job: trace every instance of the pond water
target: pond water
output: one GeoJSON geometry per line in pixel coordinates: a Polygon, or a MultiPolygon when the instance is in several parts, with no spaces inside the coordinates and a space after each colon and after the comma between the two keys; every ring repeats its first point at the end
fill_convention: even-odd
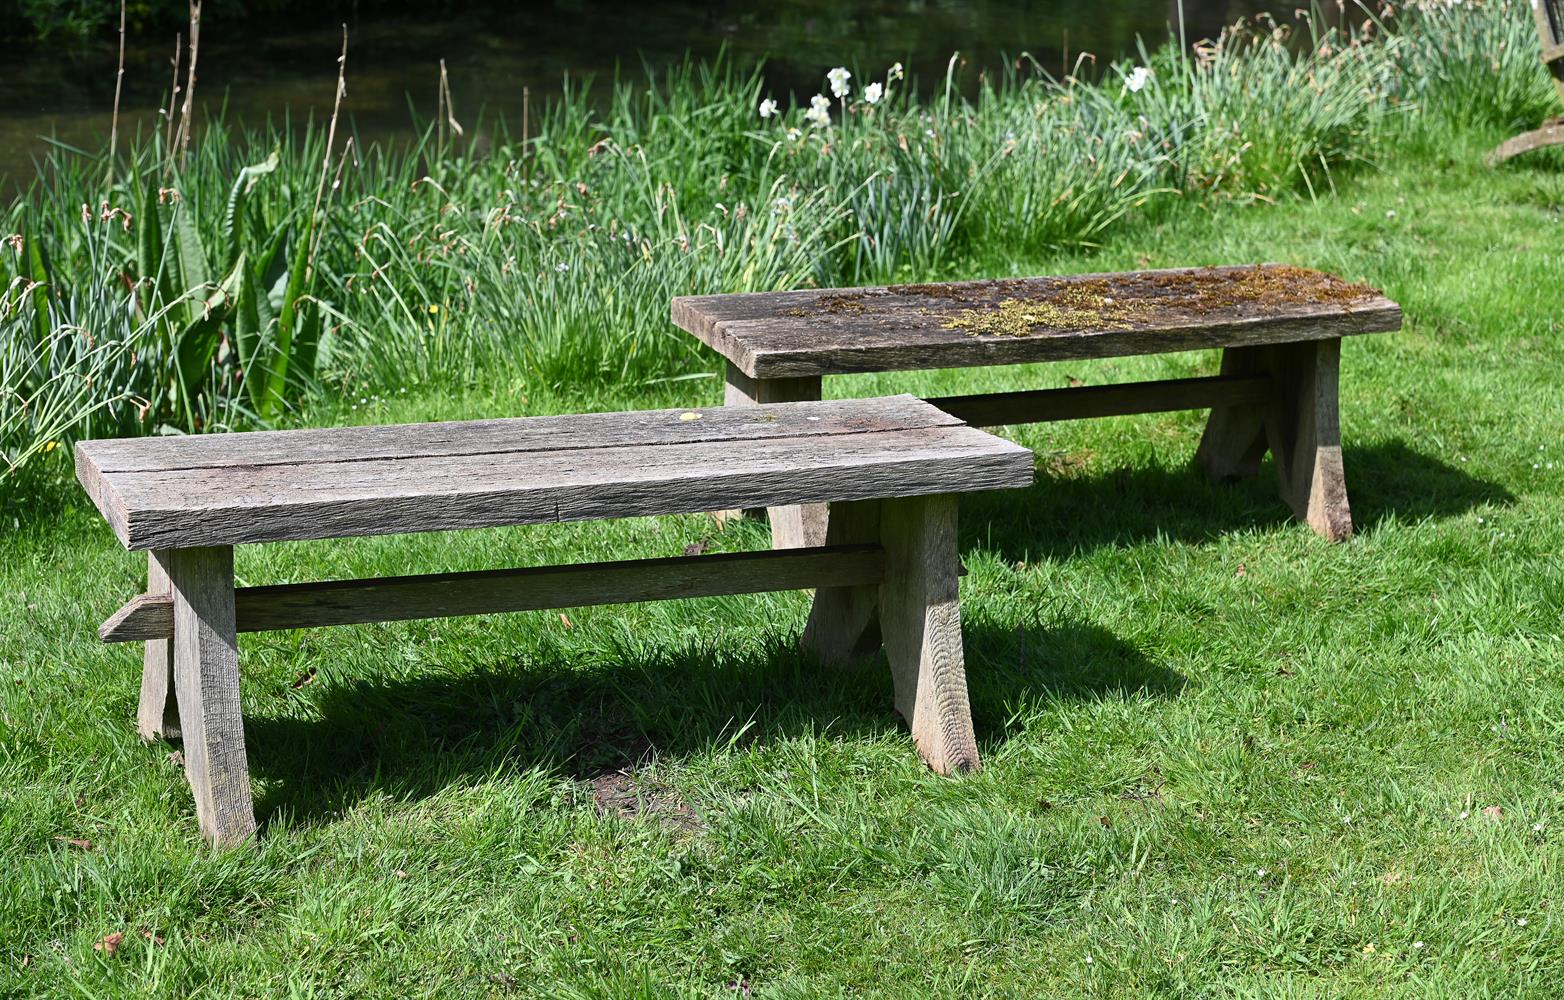
{"type": "MultiPolygon", "coordinates": [[[[537,101],[558,90],[562,76],[640,74],[643,63],[659,68],[686,55],[710,58],[725,50],[742,66],[765,59],[767,82],[776,94],[816,92],[826,69],[839,64],[876,74],[898,60],[927,88],[943,80],[950,54],[960,51],[968,84],[980,70],[1027,51],[1058,76],[1084,51],[1108,58],[1133,54],[1137,37],[1157,45],[1182,16],[1188,40],[1215,34],[1224,23],[1268,9],[1290,18],[1293,4],[1240,0],[793,0],[647,3],[624,0],[557,0],[554,4],[460,5],[460,12],[360,16],[349,21],[348,97],[345,107],[364,142],[410,135],[413,109],[426,118],[435,112],[440,59],[446,60],[457,118],[471,123],[479,110],[519,121],[525,87],[537,101]]],[[[225,101],[229,122],[257,126],[291,113],[295,120],[330,115],[341,29],[333,23],[229,23],[209,13],[201,25],[196,105],[208,114],[225,101]]],[[[99,149],[108,135],[115,80],[115,39],[110,36],[87,52],[10,54],[0,72],[0,192],[28,185],[49,139],[99,149]]],[[[127,45],[120,134],[158,127],[171,83],[174,35],[132,36],[127,45]]]]}

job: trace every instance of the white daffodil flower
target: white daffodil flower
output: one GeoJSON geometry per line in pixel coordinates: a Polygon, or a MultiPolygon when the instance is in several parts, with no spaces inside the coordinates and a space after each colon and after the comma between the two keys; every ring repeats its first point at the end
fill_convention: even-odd
{"type": "Polygon", "coordinates": [[[830,125],[830,117],[829,110],[831,100],[818,94],[811,98],[811,107],[804,113],[804,117],[814,128],[822,128],[830,125]]]}
{"type": "Polygon", "coordinates": [[[901,62],[897,62],[892,65],[887,73],[887,82],[892,82],[904,78],[904,70],[901,62]]]}
{"type": "Polygon", "coordinates": [[[1152,74],[1150,68],[1143,66],[1137,66],[1125,77],[1124,86],[1131,92],[1139,92],[1146,86],[1152,74]]]}
{"type": "Polygon", "coordinates": [[[778,103],[773,99],[767,98],[760,102],[758,110],[759,116],[763,119],[769,119],[778,113],[778,103]]]}
{"type": "Polygon", "coordinates": [[[866,86],[863,92],[863,96],[866,102],[872,105],[878,102],[883,95],[883,88],[880,83],[876,82],[866,86]]]}
{"type": "Polygon", "coordinates": [[[832,94],[839,99],[845,97],[851,92],[847,82],[851,78],[851,73],[843,67],[838,67],[829,71],[827,76],[832,94]]]}

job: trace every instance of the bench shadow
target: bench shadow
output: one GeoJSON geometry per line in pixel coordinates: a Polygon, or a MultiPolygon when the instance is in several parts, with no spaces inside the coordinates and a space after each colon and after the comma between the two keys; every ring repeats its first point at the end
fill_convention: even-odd
{"type": "MultiPolygon", "coordinates": [[[[1191,463],[1110,470],[1098,475],[1058,477],[1040,468],[1036,483],[1028,489],[966,495],[962,502],[962,545],[992,550],[1007,559],[1061,558],[1100,547],[1130,544],[1159,537],[1186,542],[1203,542],[1229,532],[1280,527],[1293,519],[1276,491],[1276,473],[1268,457],[1258,476],[1233,484],[1213,483],[1191,463]]],[[[1485,505],[1509,505],[1517,499],[1504,487],[1394,441],[1369,446],[1344,448],[1343,458],[1355,530],[1364,534],[1392,517],[1403,522],[1455,516],[1485,505]]]]}
{"type": "MultiPolygon", "coordinates": [[[[245,720],[251,770],[261,782],[256,810],[263,823],[276,814],[306,824],[327,820],[372,794],[411,801],[503,771],[542,768],[583,783],[601,781],[654,760],[676,760],[730,745],[769,745],[812,733],[843,740],[907,733],[891,706],[892,682],[883,655],[832,668],[790,645],[779,644],[759,655],[738,658],[706,645],[689,644],[652,657],[627,655],[624,661],[591,668],[495,663],[455,676],[445,673],[394,682],[353,681],[315,692],[314,717],[250,716],[245,720]]],[[[1161,699],[1177,696],[1186,680],[1095,625],[1075,621],[1045,629],[998,628],[977,620],[964,628],[970,697],[980,748],[987,754],[1009,737],[1006,728],[1018,699],[1063,699],[1084,702],[1110,696],[1161,699]]]]}

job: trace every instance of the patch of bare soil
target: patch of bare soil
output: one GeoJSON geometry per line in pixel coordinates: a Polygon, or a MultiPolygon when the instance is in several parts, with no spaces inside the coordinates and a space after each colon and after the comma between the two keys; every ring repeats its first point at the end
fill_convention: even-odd
{"type": "Polygon", "coordinates": [[[694,835],[704,831],[704,826],[688,805],[671,789],[657,781],[638,775],[631,769],[621,769],[592,779],[594,807],[600,816],[612,816],[627,820],[650,819],[669,831],[680,835],[694,835]]]}

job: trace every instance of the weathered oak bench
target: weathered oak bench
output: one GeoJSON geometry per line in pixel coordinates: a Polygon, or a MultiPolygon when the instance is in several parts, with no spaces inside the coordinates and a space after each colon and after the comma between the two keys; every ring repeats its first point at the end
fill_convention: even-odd
{"type": "Polygon", "coordinates": [[[201,830],[214,843],[236,843],[255,831],[240,703],[236,633],[816,587],[805,643],[829,661],[884,643],[893,673],[895,706],[909,724],[920,754],[937,772],[967,771],[979,765],[966,696],[957,586],[956,493],[1027,486],[1033,479],[1032,454],[909,396],[848,401],[205,436],[86,441],[75,449],[78,478],[128,550],[150,550],[147,593],[131,601],[99,629],[105,642],[146,642],[138,727],[144,738],[180,736],[201,830]],[[825,544],[793,550],[235,588],[232,545],[706,511],[734,506],[831,504],[838,514],[825,544]]]}
{"type": "MultiPolygon", "coordinates": [[[[934,284],[683,297],[672,300],[672,321],[727,358],[727,402],[736,405],[820,398],[823,375],[1104,358],[1212,348],[1224,349],[1218,376],[951,397],[930,402],[978,427],[1210,407],[1211,412],[1196,459],[1215,479],[1231,480],[1255,475],[1267,449],[1274,455],[1282,496],[1313,529],[1333,541],[1351,534],[1351,521],[1341,460],[1337,408],[1340,338],[1400,328],[1401,309],[1374,289],[1311,270],[1280,264],[934,284]]],[[[772,509],[773,536],[779,546],[817,543],[826,528],[821,508],[772,509]]]]}

